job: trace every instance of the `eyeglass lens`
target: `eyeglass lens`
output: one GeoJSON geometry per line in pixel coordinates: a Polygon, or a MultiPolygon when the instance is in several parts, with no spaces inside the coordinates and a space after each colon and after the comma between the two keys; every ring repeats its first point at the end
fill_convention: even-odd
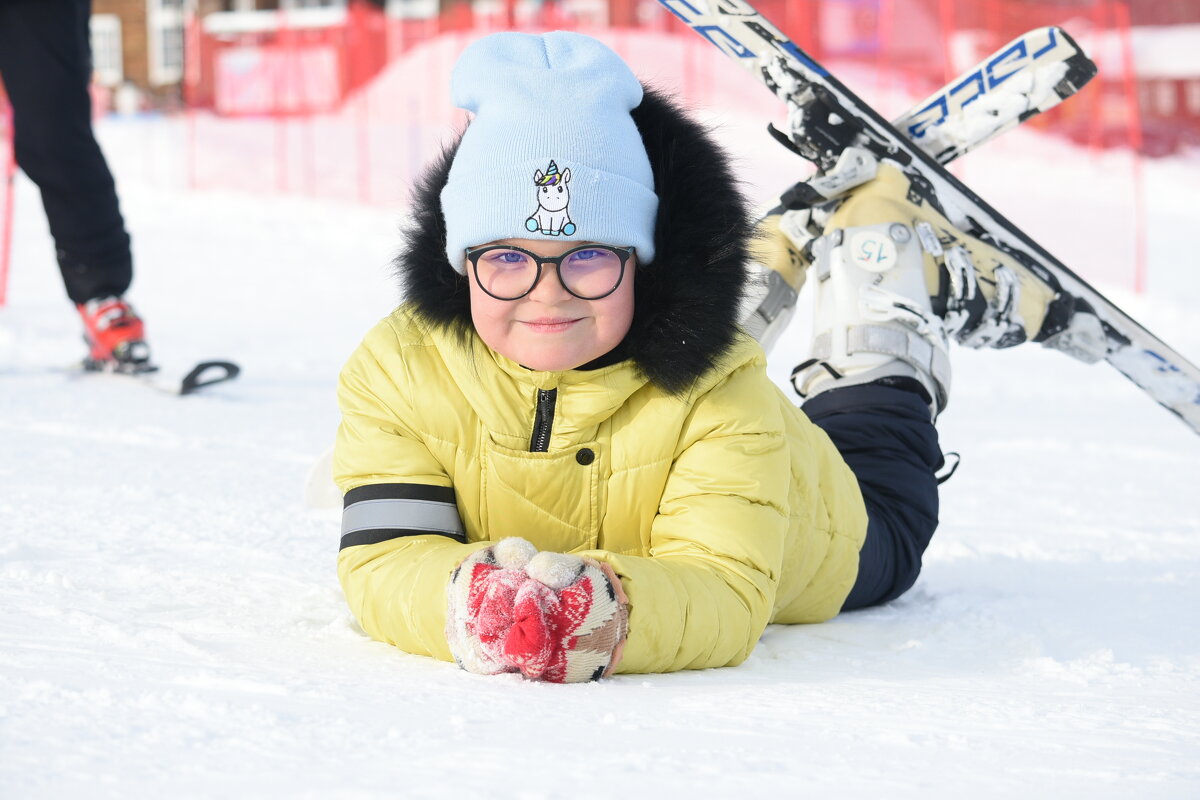
{"type": "MultiPolygon", "coordinates": [[[[582,298],[599,298],[612,292],[622,276],[622,256],[617,252],[602,245],[569,252],[562,260],[559,273],[566,290],[582,298]]],[[[529,254],[519,250],[499,248],[481,253],[476,262],[476,273],[481,286],[491,295],[504,299],[515,299],[530,292],[538,276],[538,261],[529,254]]],[[[546,269],[552,269],[551,262],[546,260],[546,269]]]]}

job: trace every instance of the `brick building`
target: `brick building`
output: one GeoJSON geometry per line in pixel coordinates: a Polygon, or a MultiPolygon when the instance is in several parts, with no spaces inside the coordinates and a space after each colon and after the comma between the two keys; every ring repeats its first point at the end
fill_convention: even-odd
{"type": "Polygon", "coordinates": [[[245,11],[345,6],[347,0],[93,0],[91,30],[96,83],[112,90],[125,85],[137,88],[151,105],[159,105],[179,96],[184,64],[184,16],[190,8],[202,17],[217,11],[245,11]]]}
{"type": "Polygon", "coordinates": [[[183,73],[183,29],[185,0],[93,0],[92,37],[95,80],[109,89],[130,83],[150,97],[164,98],[175,95],[183,73]]]}

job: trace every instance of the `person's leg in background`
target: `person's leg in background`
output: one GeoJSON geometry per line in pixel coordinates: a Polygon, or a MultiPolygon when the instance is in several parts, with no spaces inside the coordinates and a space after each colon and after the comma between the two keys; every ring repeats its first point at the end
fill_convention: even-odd
{"type": "Polygon", "coordinates": [[[89,85],[92,70],[89,38],[90,0],[5,0],[0,3],[0,70],[14,111],[14,146],[17,164],[39,188],[67,294],[82,314],[93,359],[146,360],[142,323],[122,299],[132,280],[130,240],[121,214],[114,180],[92,130],[89,85]]]}

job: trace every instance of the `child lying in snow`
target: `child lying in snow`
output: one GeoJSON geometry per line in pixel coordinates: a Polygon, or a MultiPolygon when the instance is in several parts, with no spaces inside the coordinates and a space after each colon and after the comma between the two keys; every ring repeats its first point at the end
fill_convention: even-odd
{"type": "Polygon", "coordinates": [[[643,88],[617,55],[593,38],[559,32],[538,36],[502,32],[467,48],[452,73],[453,101],[475,114],[463,137],[430,166],[416,189],[406,251],[397,259],[407,301],[369,333],[340,376],[342,421],[335,452],[335,478],[345,494],[339,573],[351,610],[371,637],[484,674],[510,672],[554,682],[587,681],[618,672],[655,672],[736,665],[749,655],[767,624],[821,622],[844,610],[890,601],[912,587],[937,520],[937,471],[944,464],[932,420],[945,404],[949,380],[944,332],[911,324],[912,308],[930,310],[927,283],[941,267],[909,237],[879,234],[879,209],[904,209],[905,187],[883,175],[842,205],[834,221],[848,242],[868,242],[874,260],[827,249],[817,299],[817,358],[802,365],[803,412],[767,378],[763,350],[737,326],[753,224],[726,156],[703,129],[663,95],[643,88]],[[881,284],[895,291],[884,309],[844,299],[881,284]]]}

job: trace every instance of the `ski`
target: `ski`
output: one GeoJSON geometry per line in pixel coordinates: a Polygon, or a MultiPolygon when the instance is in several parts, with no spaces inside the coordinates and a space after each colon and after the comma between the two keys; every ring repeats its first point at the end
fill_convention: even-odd
{"type": "MultiPolygon", "coordinates": [[[[894,120],[892,125],[938,161],[943,166],[1077,93],[1097,72],[1096,66],[1065,31],[1054,26],[1032,29],[1008,43],[894,120]]],[[[799,275],[795,264],[756,265],[742,319],[743,325],[768,351],[792,317],[798,297],[799,275]],[[789,273],[796,276],[795,286],[781,276],[789,273]]],[[[781,204],[769,209],[758,223],[783,224],[782,216],[787,209],[781,204]]],[[[795,149],[789,136],[768,125],[769,132],[789,149],[795,149]]]]}
{"type": "Polygon", "coordinates": [[[223,360],[200,361],[184,373],[167,374],[156,365],[148,364],[121,365],[114,362],[96,362],[85,360],[81,366],[84,374],[98,374],[115,376],[134,381],[164,393],[183,396],[190,395],[215,385],[235,380],[240,374],[240,366],[235,363],[223,360]]]}
{"type": "MultiPolygon", "coordinates": [[[[1200,370],[1107,299],[945,169],[941,162],[878,114],[743,0],[658,0],[664,7],[742,66],[787,104],[790,147],[818,166],[818,178],[795,185],[783,195],[782,204],[789,209],[815,208],[872,179],[881,165],[900,170],[920,199],[960,230],[982,240],[1011,257],[1058,294],[1050,313],[1055,323],[1046,325],[1037,340],[1085,362],[1106,361],[1200,434],[1200,370]]],[[[1002,59],[985,68],[986,85],[1001,78],[1007,62],[1002,59]]]]}
{"type": "Polygon", "coordinates": [[[1077,92],[1095,76],[1097,67],[1065,31],[1057,27],[1044,27],[1032,30],[1016,38],[893,121],[892,126],[943,165],[1040,113],[1049,110],[1077,92]]]}

